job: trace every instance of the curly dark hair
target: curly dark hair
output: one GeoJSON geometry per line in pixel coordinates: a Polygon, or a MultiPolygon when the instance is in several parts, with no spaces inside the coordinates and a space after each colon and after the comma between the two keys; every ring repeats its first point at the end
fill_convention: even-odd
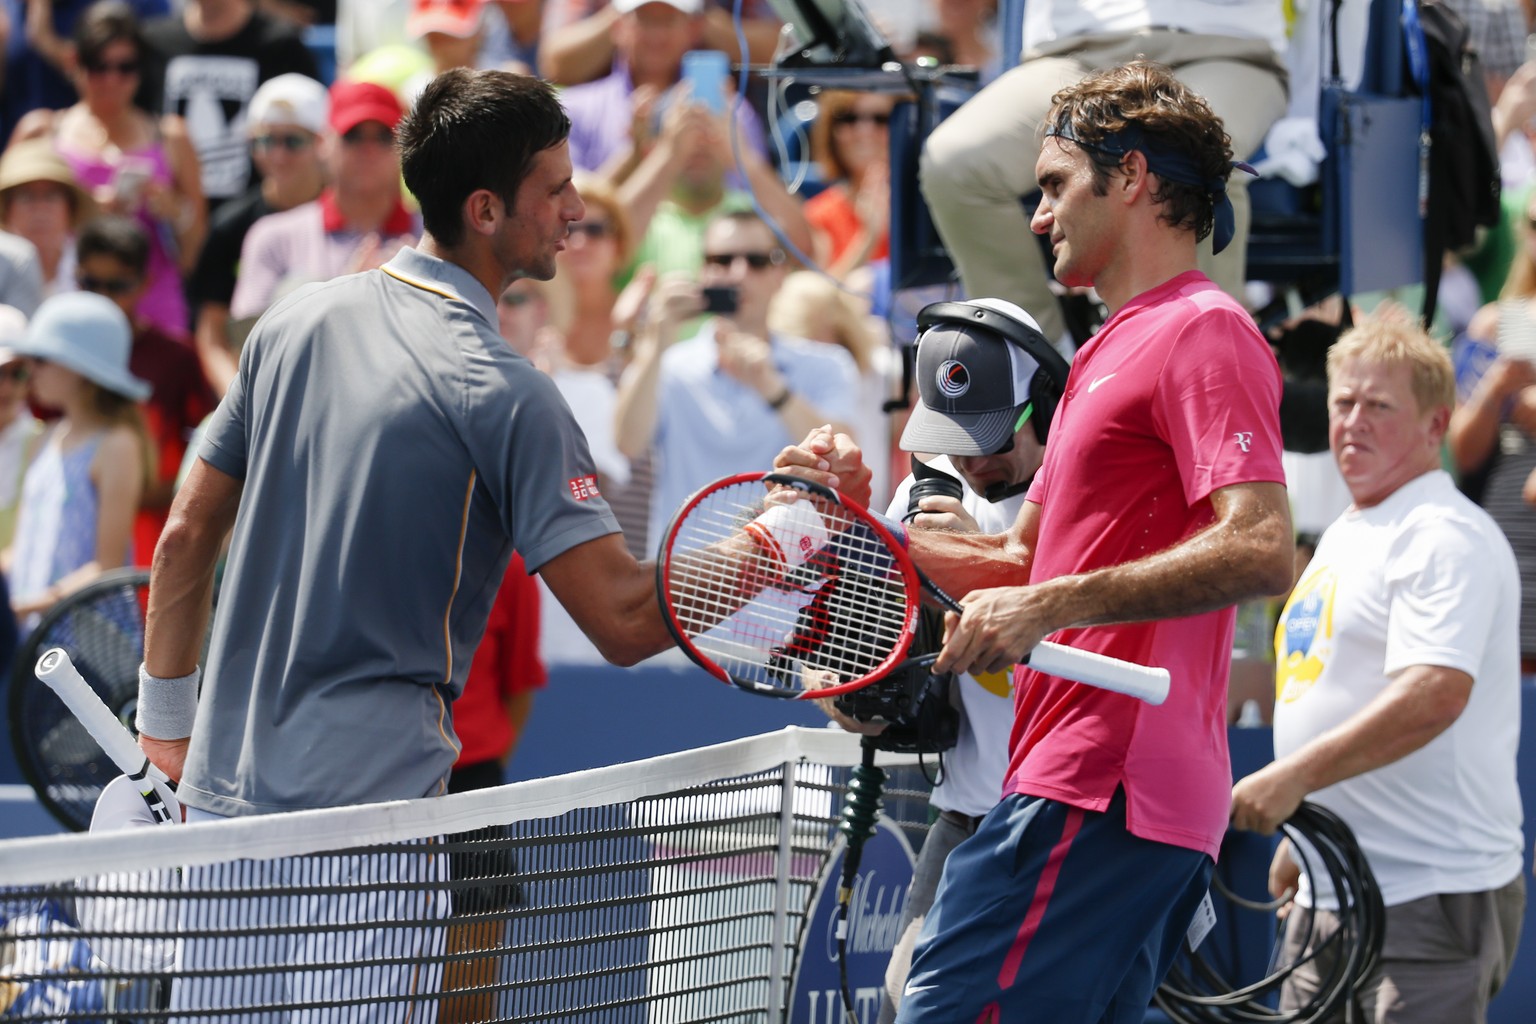
{"type": "Polygon", "coordinates": [[[488,189],[500,196],[510,209],[536,155],[567,139],[571,125],[551,86],[537,78],[505,71],[456,68],[437,76],[419,96],[413,109],[404,117],[396,131],[405,183],[420,205],[425,230],[436,240],[452,248],[462,240],[461,204],[478,189],[488,189]]]}
{"type": "MultiPolygon", "coordinates": [[[[1107,194],[1110,176],[1118,171],[1125,157],[1111,147],[1096,148],[1097,144],[1129,129],[1139,130],[1146,143],[1155,148],[1188,156],[1205,179],[1226,181],[1231,172],[1233,156],[1230,140],[1221,122],[1204,99],[1177,80],[1165,65],[1139,58],[1119,66],[1098,71],[1055,94],[1045,124],[1047,131],[1058,131],[1079,142],[1093,161],[1096,193],[1107,194]]],[[[1173,226],[1193,230],[1198,241],[1207,237],[1213,229],[1215,200],[1211,190],[1159,177],[1160,187],[1151,194],[1154,202],[1164,206],[1158,217],[1173,226]]]]}

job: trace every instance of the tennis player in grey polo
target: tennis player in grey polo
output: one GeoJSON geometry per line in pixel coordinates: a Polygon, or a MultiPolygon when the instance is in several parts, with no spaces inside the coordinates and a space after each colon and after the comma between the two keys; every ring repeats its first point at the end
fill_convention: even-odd
{"type": "Polygon", "coordinates": [[[628,665],[670,645],[650,568],[632,558],[597,486],[585,440],[555,386],[499,337],[495,305],[500,292],[517,276],[548,280],[583,203],[571,180],[566,117],[549,85],[526,75],[455,69],[430,82],[399,129],[403,173],[421,205],[425,236],[382,268],[307,287],[272,307],[249,335],[237,374],[173,507],[153,565],[138,713],[141,746],[180,786],[189,814],[227,816],[415,797],[440,793],[457,752],[449,705],[460,691],[509,557],[515,547],[609,660],[628,665]],[[226,532],[233,534],[200,695],[197,659],[212,597],[215,561],[226,532]]]}
{"type": "MultiPolygon", "coordinates": [[[[441,792],[457,752],[450,713],[514,546],[609,660],[629,664],[669,645],[651,569],[632,558],[598,489],[584,439],[554,385],[508,347],[496,332],[495,299],[517,276],[546,280],[584,206],[572,183],[565,115],[547,82],[507,72],[454,69],[429,82],[397,133],[405,179],[421,206],[425,236],[383,268],[305,288],[269,309],[249,336],[237,374],[173,505],[152,569],[138,712],[141,746],[180,786],[188,820],[414,797],[441,792]],[[233,534],[200,698],[198,660],[212,598],[215,566],[226,532],[233,534]]],[[[253,895],[231,905],[255,930],[206,930],[181,941],[169,1008],[179,1018],[228,1007],[231,992],[250,993],[252,1005],[284,1007],[261,1020],[434,1021],[448,929],[429,925],[447,916],[446,857],[424,848],[420,857],[343,853],[323,859],[334,877],[387,881],[363,896],[344,888],[291,900],[269,898],[304,858],[281,858],[252,865],[253,895]],[[340,993],[367,993],[370,1005],[314,1013],[296,1006],[340,993]]],[[[195,890],[205,869],[191,866],[186,875],[195,890]]]]}
{"type": "Polygon", "coordinates": [[[595,471],[585,441],[552,381],[511,349],[496,331],[495,299],[466,270],[406,248],[382,270],[303,288],[274,307],[245,345],[240,372],[209,427],[199,456],[263,499],[243,507],[236,521],[220,602],[242,612],[217,617],[181,793],[190,805],[227,816],[436,794],[457,755],[447,707],[460,691],[510,553],[516,546],[532,572],[568,548],[620,529],[592,482],[595,471]]]}

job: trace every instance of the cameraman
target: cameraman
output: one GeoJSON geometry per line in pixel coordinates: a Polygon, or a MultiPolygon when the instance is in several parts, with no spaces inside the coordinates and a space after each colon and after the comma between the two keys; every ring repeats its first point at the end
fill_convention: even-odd
{"type": "MultiPolygon", "coordinates": [[[[913,459],[913,473],[899,485],[886,515],[906,521],[911,528],[1002,534],[1015,522],[1030,483],[1042,460],[1051,416],[1065,388],[1068,366],[1048,343],[1029,314],[1010,302],[987,298],[966,302],[935,303],[920,311],[915,374],[920,395],[900,440],[902,450],[935,454],[913,459]]],[[[1011,671],[962,676],[952,684],[950,699],[959,709],[958,737],[945,755],[941,779],[932,791],[931,803],[940,811],[921,849],[886,978],[887,995],[879,1020],[892,1022],[910,965],[913,946],[932,902],[948,852],[974,833],[982,817],[999,801],[1008,762],[1008,742],[1013,719],[1011,671]]],[[[874,736],[888,729],[885,723],[857,721],[826,701],[818,702],[832,718],[851,731],[874,736]]]]}

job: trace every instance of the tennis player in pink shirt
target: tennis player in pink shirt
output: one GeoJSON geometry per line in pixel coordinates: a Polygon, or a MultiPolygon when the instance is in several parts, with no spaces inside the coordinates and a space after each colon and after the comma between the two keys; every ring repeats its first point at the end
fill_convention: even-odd
{"type": "MultiPolygon", "coordinates": [[[[950,856],[914,957],[897,1022],[1140,1022],[1206,892],[1229,809],[1231,776],[1226,741],[1226,691],[1236,602],[1281,591],[1291,582],[1293,540],[1280,459],[1279,367],[1249,315],[1196,269],[1196,242],[1212,231],[1218,252],[1234,234],[1225,181],[1234,166],[1227,136],[1207,105],[1155,63],[1139,61],[1093,74],[1055,96],[1037,172],[1043,195],[1031,228],[1051,241],[1056,279],[1068,287],[1094,286],[1112,315],[1076,356],[1041,468],[1011,531],[991,537],[913,530],[909,544],[919,566],[966,605],[964,616],[951,616],[938,670],[993,672],[1018,663],[1042,638],[1169,669],[1173,691],[1161,707],[1018,667],[1010,764],[1000,803],[950,856]]],[[[821,430],[781,456],[781,463],[855,493],[866,475],[852,442],[821,430]]]]}

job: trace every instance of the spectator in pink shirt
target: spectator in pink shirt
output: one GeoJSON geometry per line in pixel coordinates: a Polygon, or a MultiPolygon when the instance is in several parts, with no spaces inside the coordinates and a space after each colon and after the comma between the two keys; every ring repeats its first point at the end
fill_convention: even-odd
{"type": "Polygon", "coordinates": [[[404,206],[400,182],[400,166],[393,133],[404,112],[394,92],[374,83],[340,80],[332,88],[328,135],[324,143],[332,183],[316,200],[260,219],[251,227],[242,247],[239,279],[230,306],[230,316],[237,321],[253,318],[295,287],[383,265],[400,247],[414,243],[420,232],[419,219],[404,206]]]}

